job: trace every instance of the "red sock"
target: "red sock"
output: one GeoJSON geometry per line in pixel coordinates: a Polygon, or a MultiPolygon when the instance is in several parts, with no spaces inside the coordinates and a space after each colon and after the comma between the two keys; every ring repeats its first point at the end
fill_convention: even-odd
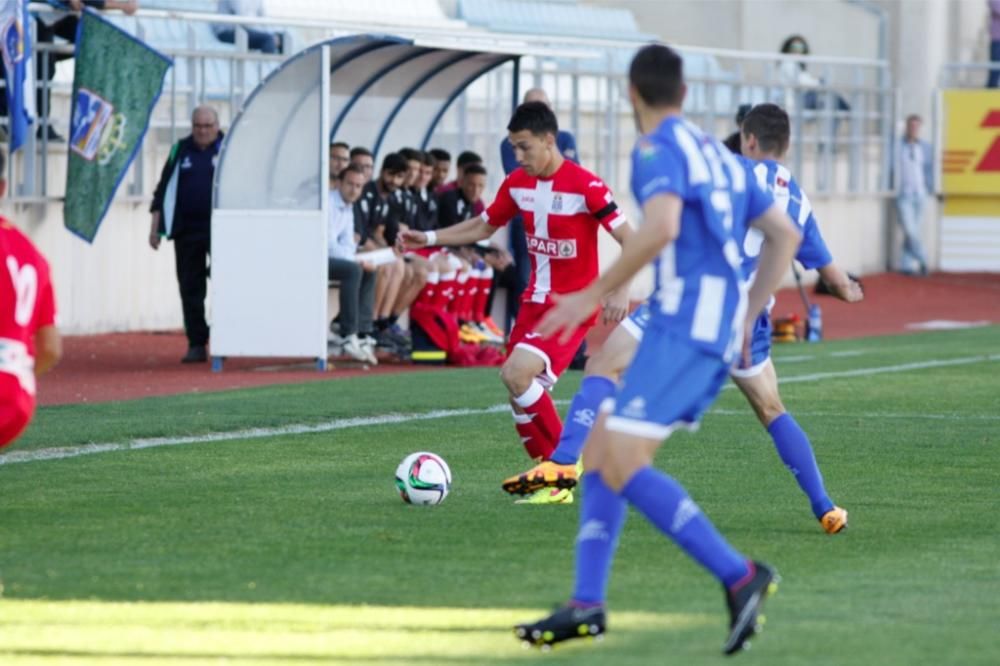
{"type": "Polygon", "coordinates": [[[523,394],[514,398],[514,402],[531,418],[532,424],[536,426],[540,434],[542,457],[547,461],[556,448],[562,431],[562,423],[551,397],[538,381],[532,381],[531,387],[523,394]]]}
{"type": "Polygon", "coordinates": [[[470,289],[472,285],[467,272],[460,272],[457,277],[456,282],[455,297],[449,305],[449,309],[460,321],[467,321],[468,306],[471,296],[470,289]]]}
{"type": "Polygon", "coordinates": [[[448,272],[440,275],[438,287],[435,293],[434,306],[446,310],[450,310],[449,303],[454,299],[455,293],[455,282],[456,272],[448,272]]]}
{"type": "Polygon", "coordinates": [[[527,414],[513,412],[515,427],[527,454],[532,460],[543,460],[552,453],[548,451],[545,445],[546,439],[534,422],[533,418],[527,414]]]}
{"type": "Polygon", "coordinates": [[[439,280],[439,275],[436,271],[428,272],[427,283],[418,295],[415,304],[426,305],[433,305],[435,301],[439,280]]]}
{"type": "Polygon", "coordinates": [[[477,281],[478,285],[473,303],[473,320],[481,324],[488,314],[486,311],[488,300],[492,289],[493,279],[493,268],[488,266],[480,271],[477,281]]]}

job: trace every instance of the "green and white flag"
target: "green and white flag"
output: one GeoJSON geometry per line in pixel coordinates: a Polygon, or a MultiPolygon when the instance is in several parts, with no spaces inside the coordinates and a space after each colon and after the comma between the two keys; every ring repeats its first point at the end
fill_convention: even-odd
{"type": "Polygon", "coordinates": [[[88,10],[82,13],[76,45],[75,68],[64,221],[69,230],[87,241],[92,242],[120,183],[140,147],[148,126],[152,109],[160,95],[165,75],[173,62],[136,38],[88,10]]]}

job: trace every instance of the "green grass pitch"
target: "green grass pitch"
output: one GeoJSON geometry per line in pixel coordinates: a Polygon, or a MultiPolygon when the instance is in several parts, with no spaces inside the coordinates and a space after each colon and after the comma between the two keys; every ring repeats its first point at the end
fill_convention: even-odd
{"type": "MultiPolygon", "coordinates": [[[[509,631],[514,622],[534,619],[567,597],[571,585],[576,506],[514,506],[498,483],[527,465],[506,412],[490,409],[504,400],[495,369],[441,371],[112,403],[41,408],[35,423],[0,466],[0,663],[5,664],[616,664],[721,664],[726,617],[721,591],[714,580],[633,512],[626,526],[611,583],[609,633],[602,643],[569,644],[546,655],[522,649],[509,631]],[[392,474],[405,453],[424,449],[443,455],[455,475],[452,493],[440,507],[413,507],[399,501],[392,474]],[[50,460],[15,460],[53,450],[63,457],[89,444],[107,444],[102,452],[50,460]],[[364,418],[395,415],[382,424],[364,418]]],[[[738,549],[777,565],[784,582],[766,609],[767,627],[739,663],[798,666],[805,664],[998,664],[1000,655],[1000,328],[777,347],[775,355],[785,403],[811,436],[833,499],[850,510],[851,526],[844,535],[826,536],[739,393],[726,389],[696,435],[677,435],[663,446],[656,464],[676,477],[738,549]]],[[[581,376],[570,372],[557,387],[556,398],[569,399],[581,376]]]]}

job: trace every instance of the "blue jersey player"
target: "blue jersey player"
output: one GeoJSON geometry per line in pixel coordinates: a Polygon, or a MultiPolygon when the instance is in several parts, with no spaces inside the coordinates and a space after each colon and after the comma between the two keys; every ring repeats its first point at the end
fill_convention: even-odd
{"type": "MultiPolygon", "coordinates": [[[[809,439],[797,422],[786,410],[780,398],[776,374],[770,355],[772,334],[769,310],[763,310],[754,323],[750,358],[731,369],[733,380],[747,398],[761,423],[771,436],[781,460],[792,473],[809,500],[813,513],[827,533],[836,534],[847,526],[847,511],[835,505],[828,495],[809,439]]],[[[753,107],[742,124],[741,150],[752,161],[753,176],[773,194],[777,203],[782,206],[801,229],[803,239],[795,258],[807,269],[817,269],[833,295],[847,302],[857,302],[864,298],[860,286],[835,264],[820,233],[808,198],[779,160],[785,155],[789,144],[790,128],[787,112],[773,104],[764,104],[753,107]]],[[[757,268],[762,237],[754,230],[749,230],[743,244],[744,270],[750,276],[757,268]]]]}
{"type": "Polygon", "coordinates": [[[537,646],[604,633],[606,588],[614,555],[629,503],[722,583],[730,614],[729,632],[723,648],[728,655],[741,649],[756,630],[758,612],[776,578],[773,568],[750,560],[730,546],[678,482],[651,467],[655,451],[676,428],[694,428],[727,379],[729,366],[744,346],[744,328],[765,305],[792,258],[800,237],[793,224],[726,148],[680,117],[685,90],[680,57],[664,45],[650,45],[640,50],[631,63],[629,94],[642,136],[633,155],[633,191],[643,211],[643,226],[625,242],[620,258],[585,290],[561,297],[536,330],[543,335],[568,336],[611,287],[623,284],[654,259],[656,290],[645,335],[615,395],[603,407],[584,449],[583,495],[577,540],[575,587],[569,604],[540,621],[515,627],[516,636],[537,646]],[[764,234],[760,268],[749,290],[744,277],[738,244],[748,223],[764,234]]]}
{"type": "MultiPolygon", "coordinates": [[[[787,169],[778,162],[787,151],[790,135],[788,114],[775,104],[762,104],[753,108],[743,126],[746,159],[741,158],[751,177],[773,194],[776,202],[799,226],[803,237],[795,258],[807,268],[816,268],[835,296],[849,302],[860,301],[863,296],[858,284],[834,263],[820,232],[809,201],[787,169]]],[[[762,424],[771,435],[780,458],[793,474],[809,500],[813,513],[825,531],[833,535],[847,526],[847,512],[834,504],[827,494],[809,439],[781,402],[776,375],[770,359],[771,331],[770,312],[764,309],[754,323],[750,360],[736,364],[731,371],[733,380],[747,398],[762,424]]],[[[540,488],[572,489],[576,484],[578,473],[576,464],[598,405],[615,392],[615,382],[632,358],[650,318],[650,305],[644,304],[611,333],[600,352],[588,359],[583,381],[571,404],[558,447],[549,460],[520,475],[506,479],[504,489],[516,494],[534,492],[536,497],[546,497],[540,488]]],[[[741,246],[745,274],[750,277],[756,269],[763,237],[757,230],[749,229],[741,246]]]]}

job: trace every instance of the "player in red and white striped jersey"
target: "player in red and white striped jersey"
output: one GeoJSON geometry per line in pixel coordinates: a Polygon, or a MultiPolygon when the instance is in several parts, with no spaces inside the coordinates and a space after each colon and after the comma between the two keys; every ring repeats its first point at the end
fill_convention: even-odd
{"type": "Polygon", "coordinates": [[[491,206],[481,215],[452,227],[429,232],[409,231],[400,234],[400,242],[406,249],[435,245],[462,245],[486,239],[518,213],[523,217],[533,272],[508,344],[508,355],[500,375],[510,394],[516,427],[530,457],[548,459],[558,441],[562,425],[548,390],[568,366],[583,339],[601,313],[606,321],[620,321],[627,314],[628,286],[606,296],[601,307],[580,325],[566,344],[554,338],[544,339],[533,330],[558,296],[583,288],[598,277],[598,229],[603,226],[621,244],[632,230],[602,179],[563,157],[556,146],[558,127],[554,113],[542,102],[528,102],[518,107],[507,128],[520,167],[507,176],[491,206]]]}
{"type": "MultiPolygon", "coordinates": [[[[35,405],[35,376],[54,366],[61,354],[61,340],[55,325],[55,305],[48,263],[27,237],[0,215],[0,332],[0,448],[12,442],[27,426],[33,414],[35,405]]],[[[0,175],[0,198],[6,193],[7,182],[0,175]]],[[[0,149],[0,174],[5,173],[5,156],[0,149]]]]}

